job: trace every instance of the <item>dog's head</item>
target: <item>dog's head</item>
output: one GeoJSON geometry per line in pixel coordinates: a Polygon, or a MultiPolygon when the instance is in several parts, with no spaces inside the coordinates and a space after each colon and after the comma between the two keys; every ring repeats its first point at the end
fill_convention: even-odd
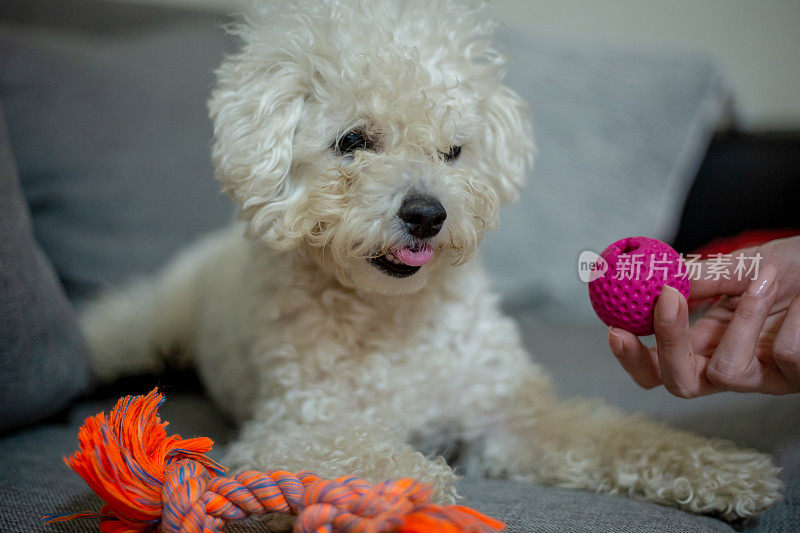
{"type": "Polygon", "coordinates": [[[458,2],[347,0],[304,0],[268,3],[257,7],[234,31],[245,41],[241,52],[227,58],[217,71],[218,81],[209,104],[215,129],[214,158],[218,180],[238,204],[252,236],[280,249],[301,248],[346,286],[383,294],[408,293],[422,288],[433,271],[454,267],[472,257],[484,232],[496,225],[499,205],[515,199],[531,159],[532,145],[524,101],[500,82],[504,59],[487,40],[495,24],[486,21],[481,4],[458,2]]]}

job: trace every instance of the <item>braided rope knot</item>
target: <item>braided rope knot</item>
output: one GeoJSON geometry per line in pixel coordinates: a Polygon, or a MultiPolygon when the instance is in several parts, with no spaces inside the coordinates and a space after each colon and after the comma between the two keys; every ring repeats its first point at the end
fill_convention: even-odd
{"type": "Polygon", "coordinates": [[[253,471],[246,471],[231,477],[209,475],[208,471],[193,460],[181,460],[168,467],[162,497],[162,508],[161,531],[165,533],[178,533],[187,529],[194,531],[221,531],[226,521],[243,519],[250,515],[257,515],[275,512],[287,514],[296,514],[304,508],[303,498],[305,485],[317,482],[321,478],[310,472],[302,472],[296,475],[283,470],[274,470],[264,473],[253,471]]]}
{"type": "Polygon", "coordinates": [[[298,514],[294,527],[295,533],[326,533],[399,532],[403,533],[458,532],[482,533],[503,530],[504,524],[467,507],[453,505],[442,506],[429,503],[432,488],[408,477],[373,485],[363,479],[347,476],[328,481],[309,471],[293,473],[284,470],[246,471],[231,477],[224,476],[225,469],[205,455],[214,443],[208,438],[183,439],[178,435],[167,436],[165,423],[156,414],[165,399],[154,389],[148,395],[121,398],[107,417],[102,413],[87,419],[79,433],[79,450],[65,460],[106,503],[100,513],[76,513],[45,516],[46,523],[83,518],[100,518],[100,531],[107,533],[139,533],[159,531],[165,533],[221,533],[227,522],[265,513],[298,514]]]}

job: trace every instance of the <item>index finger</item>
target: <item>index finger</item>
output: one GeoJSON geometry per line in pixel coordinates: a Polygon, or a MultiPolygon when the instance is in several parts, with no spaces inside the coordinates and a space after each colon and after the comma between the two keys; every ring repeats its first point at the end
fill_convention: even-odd
{"type": "Polygon", "coordinates": [[[690,277],[690,298],[703,298],[724,295],[739,295],[745,292],[749,284],[759,273],[760,269],[763,265],[763,257],[759,255],[757,248],[747,248],[727,254],[719,254],[701,261],[697,261],[692,265],[687,264],[688,273],[690,277]]]}
{"type": "Polygon", "coordinates": [[[759,390],[763,381],[763,367],[756,354],[757,344],[762,332],[763,326],[775,300],[776,288],[778,284],[776,280],[777,270],[773,265],[767,264],[757,280],[751,282],[747,290],[738,302],[732,318],[723,334],[706,370],[707,377],[714,383],[721,387],[742,392],[759,390]]]}

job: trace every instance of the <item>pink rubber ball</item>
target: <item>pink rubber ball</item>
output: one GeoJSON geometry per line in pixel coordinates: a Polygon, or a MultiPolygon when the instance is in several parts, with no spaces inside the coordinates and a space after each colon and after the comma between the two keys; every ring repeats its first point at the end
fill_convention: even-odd
{"type": "Polygon", "coordinates": [[[664,285],[668,285],[678,290],[688,299],[689,293],[689,279],[687,270],[680,255],[667,244],[655,239],[639,236],[622,239],[608,246],[599,256],[606,262],[607,268],[598,270],[592,277],[588,287],[591,304],[599,318],[607,325],[621,328],[640,336],[653,334],[653,313],[656,301],[664,285]]]}

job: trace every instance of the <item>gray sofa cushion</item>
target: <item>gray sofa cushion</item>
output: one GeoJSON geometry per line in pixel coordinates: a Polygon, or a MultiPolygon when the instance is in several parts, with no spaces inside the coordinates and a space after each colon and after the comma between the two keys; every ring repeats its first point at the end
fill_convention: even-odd
{"type": "Polygon", "coordinates": [[[504,520],[509,533],[525,533],[529,532],[546,533],[620,533],[651,532],[732,533],[732,527],[710,517],[692,516],[672,508],[658,506],[647,502],[635,501],[583,491],[555,488],[517,481],[474,479],[463,479],[459,486],[459,492],[465,497],[467,505],[472,505],[481,511],[504,520]]]}
{"type": "Polygon", "coordinates": [[[84,348],[72,309],[61,288],[50,264],[42,253],[33,236],[28,210],[19,187],[15,166],[2,115],[0,111],[0,431],[37,421],[55,412],[86,388],[88,380],[87,365],[84,348]]]}
{"type": "Polygon", "coordinates": [[[796,533],[800,527],[800,442],[796,442],[792,445],[786,446],[776,453],[777,461],[783,468],[781,475],[785,482],[785,499],[767,510],[759,519],[755,529],[760,532],[771,533],[796,533]]]}
{"type": "Polygon", "coordinates": [[[31,208],[36,236],[61,277],[69,298],[78,303],[103,286],[120,284],[124,279],[154,271],[176,251],[196,237],[231,220],[233,209],[214,181],[210,158],[211,125],[204,107],[216,67],[226,50],[227,42],[214,17],[205,16],[202,23],[182,22],[137,26],[133,24],[113,33],[59,30],[43,27],[0,24],[0,100],[6,109],[10,135],[17,157],[22,185],[31,208]]]}
{"type": "Polygon", "coordinates": [[[714,131],[730,102],[730,94],[714,64],[703,56],[638,49],[624,49],[524,34],[509,27],[497,31],[502,48],[512,57],[506,82],[530,103],[538,155],[519,203],[503,208],[499,230],[487,236],[484,243],[484,257],[497,285],[508,301],[517,304],[538,296],[558,301],[572,313],[591,314],[586,289],[577,276],[577,259],[582,250],[602,251],[609,244],[625,236],[644,235],[669,241],[677,230],[683,203],[714,131]]]}

